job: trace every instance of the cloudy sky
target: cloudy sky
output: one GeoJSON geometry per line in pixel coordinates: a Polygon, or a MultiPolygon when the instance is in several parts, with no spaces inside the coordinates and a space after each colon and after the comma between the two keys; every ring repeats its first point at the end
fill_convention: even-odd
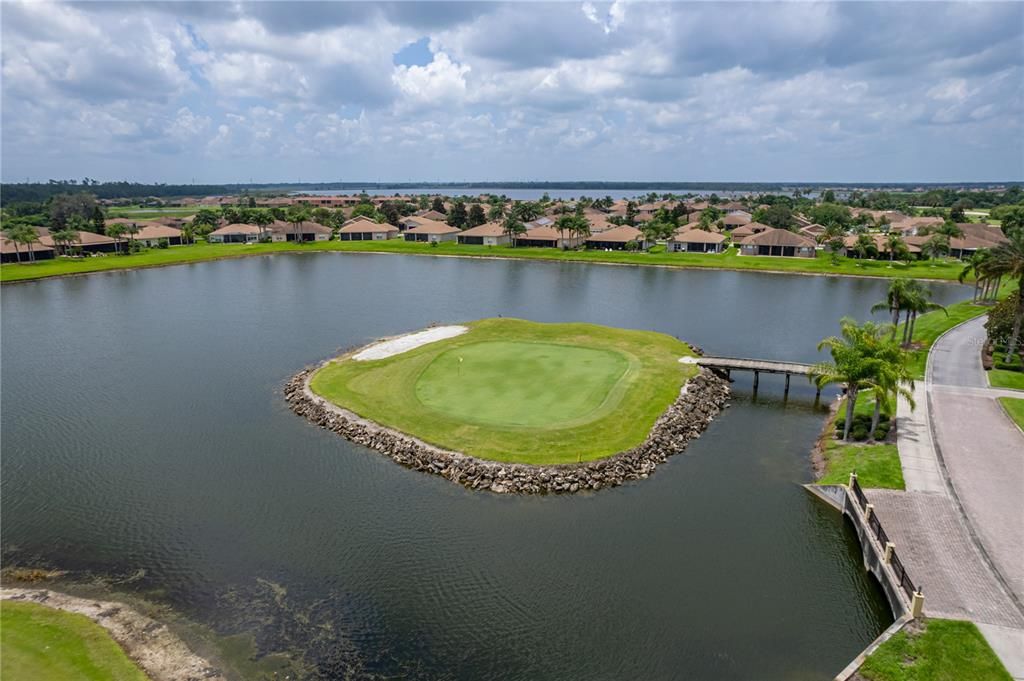
{"type": "Polygon", "coordinates": [[[706,181],[991,181],[1024,179],[1024,3],[645,3],[617,2],[513,3],[102,3],[63,4],[2,2],[2,180],[85,178],[176,182],[282,181],[643,180],[706,181]]]}

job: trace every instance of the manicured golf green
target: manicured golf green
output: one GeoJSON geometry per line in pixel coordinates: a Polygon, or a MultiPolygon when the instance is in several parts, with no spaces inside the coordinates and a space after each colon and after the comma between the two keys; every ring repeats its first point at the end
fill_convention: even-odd
{"type": "Polygon", "coordinates": [[[69,679],[79,679],[85,681],[145,681],[146,677],[104,629],[83,615],[65,612],[33,603],[6,601],[0,607],[0,675],[4,680],[63,681],[69,679]]]}
{"type": "Polygon", "coordinates": [[[326,365],[314,375],[310,385],[316,393],[360,415],[442,447],[493,460],[538,464],[567,463],[604,458],[642,443],[660,414],[675,400],[684,382],[698,371],[695,366],[678,362],[680,357],[694,354],[686,344],[665,334],[624,330],[585,324],[545,324],[513,319],[489,319],[467,324],[471,329],[462,335],[428,344],[382,360],[356,361],[346,356],[326,365]]]}

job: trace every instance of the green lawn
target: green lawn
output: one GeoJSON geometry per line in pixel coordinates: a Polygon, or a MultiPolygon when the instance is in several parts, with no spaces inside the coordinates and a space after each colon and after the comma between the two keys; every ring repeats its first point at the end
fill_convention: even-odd
{"type": "Polygon", "coordinates": [[[145,681],[146,677],[104,629],[83,615],[56,610],[38,604],[4,600],[0,609],[0,674],[5,680],[62,681],[72,679],[86,681],[145,681]]]}
{"type": "Polygon", "coordinates": [[[824,475],[816,483],[821,484],[845,484],[849,482],[850,473],[856,471],[860,485],[865,488],[883,488],[903,490],[905,485],[896,444],[846,444],[836,440],[831,440],[826,443],[823,454],[825,461],[824,475]]]}
{"type": "Polygon", "coordinates": [[[177,217],[189,217],[195,215],[200,208],[196,206],[168,207],[157,207],[125,206],[123,207],[111,207],[106,210],[106,214],[108,218],[122,217],[126,218],[153,219],[166,216],[177,217]]]}
{"type": "Polygon", "coordinates": [[[694,365],[680,364],[678,358],[693,353],[686,344],[662,333],[631,331],[586,324],[544,324],[505,318],[469,322],[470,331],[454,338],[431,343],[383,360],[359,361],[343,358],[328,364],[315,374],[310,384],[316,393],[359,414],[442,447],[493,460],[538,464],[567,463],[604,458],[642,443],[659,415],[675,400],[684,381],[698,372],[694,365]]]}
{"type": "Polygon", "coordinates": [[[1020,428],[1024,430],[1024,398],[1018,399],[1019,398],[999,397],[999,401],[1007,413],[1020,428]]]}
{"type": "Polygon", "coordinates": [[[964,301],[948,306],[945,311],[939,310],[927,313],[918,317],[915,324],[913,338],[914,343],[921,345],[918,349],[911,351],[910,356],[909,368],[913,376],[918,379],[924,378],[928,353],[935,340],[944,332],[970,319],[986,313],[989,307],[974,304],[970,301],[964,301]]]}
{"type": "Polygon", "coordinates": [[[923,625],[923,631],[916,630],[908,632],[906,628],[881,645],[865,662],[858,674],[871,681],[1012,681],[1010,676],[975,625],[967,621],[929,619],[915,621],[923,625]]]}
{"type": "Polygon", "coordinates": [[[991,387],[1006,388],[1024,390],[1024,372],[1001,369],[993,369],[987,372],[991,387]]]}
{"type": "MultiPolygon", "coordinates": [[[[850,473],[856,470],[861,487],[871,488],[906,489],[897,446],[892,444],[845,443],[830,436],[835,430],[833,417],[828,424],[822,453],[824,464],[822,477],[816,482],[820,484],[848,484],[850,473]]],[[[872,390],[859,393],[854,415],[873,415],[874,397],[872,390]]],[[[845,415],[845,398],[839,404],[836,418],[845,415]]],[[[883,421],[887,417],[883,414],[883,421]]]]}
{"type": "Polygon", "coordinates": [[[285,252],[305,252],[328,251],[397,253],[424,255],[454,255],[472,257],[490,257],[682,267],[881,277],[909,277],[955,281],[963,266],[958,262],[950,261],[903,264],[842,258],[834,266],[829,255],[821,253],[815,258],[738,256],[733,248],[723,254],[666,253],[660,246],[645,254],[622,251],[563,251],[558,249],[493,247],[444,243],[437,246],[397,240],[370,242],[345,242],[331,241],[301,244],[283,242],[264,244],[198,244],[151,251],[135,255],[80,258],[61,258],[29,264],[10,263],[0,266],[0,281],[12,281],[106,270],[157,266],[222,258],[285,252]]]}

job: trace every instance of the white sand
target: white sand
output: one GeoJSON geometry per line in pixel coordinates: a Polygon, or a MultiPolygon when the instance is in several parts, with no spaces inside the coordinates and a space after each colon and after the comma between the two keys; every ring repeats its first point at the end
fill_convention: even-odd
{"type": "Polygon", "coordinates": [[[408,334],[373,344],[356,353],[352,358],[357,361],[366,361],[382,359],[396,355],[432,342],[455,337],[469,331],[468,327],[457,325],[451,325],[432,328],[408,334]]]}

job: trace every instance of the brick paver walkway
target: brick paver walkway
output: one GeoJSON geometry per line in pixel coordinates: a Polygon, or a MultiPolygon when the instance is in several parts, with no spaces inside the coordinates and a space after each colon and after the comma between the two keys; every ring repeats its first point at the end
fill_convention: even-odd
{"type": "Polygon", "coordinates": [[[916,411],[912,413],[904,401],[898,407],[898,446],[908,491],[872,490],[866,491],[912,580],[923,587],[927,615],[975,621],[1015,679],[1024,679],[1024,459],[1024,436],[1005,416],[994,399],[1009,391],[989,389],[980,361],[980,348],[985,336],[982,317],[953,328],[934,344],[929,359],[924,388],[915,390],[916,411]]]}

